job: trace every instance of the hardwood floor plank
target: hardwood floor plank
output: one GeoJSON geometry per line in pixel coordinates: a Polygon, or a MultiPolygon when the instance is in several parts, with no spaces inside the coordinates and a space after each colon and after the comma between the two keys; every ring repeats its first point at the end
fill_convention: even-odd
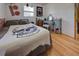
{"type": "Polygon", "coordinates": [[[76,40],[72,38],[65,35],[62,35],[53,33],[51,34],[52,40],[53,44],[52,42],[53,46],[53,47],[47,51],[47,54],[53,56],[78,56],[79,54],[79,41],[76,40]]]}

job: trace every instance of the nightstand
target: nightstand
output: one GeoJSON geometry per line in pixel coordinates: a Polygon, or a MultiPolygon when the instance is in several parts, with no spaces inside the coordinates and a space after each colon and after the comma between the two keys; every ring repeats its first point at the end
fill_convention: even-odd
{"type": "Polygon", "coordinates": [[[36,20],[36,25],[42,27],[43,27],[43,20],[39,19],[36,20]]]}

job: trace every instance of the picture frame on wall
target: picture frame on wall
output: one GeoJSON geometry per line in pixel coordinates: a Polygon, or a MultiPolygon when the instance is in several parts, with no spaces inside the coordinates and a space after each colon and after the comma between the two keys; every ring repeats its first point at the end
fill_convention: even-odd
{"type": "Polygon", "coordinates": [[[39,17],[43,16],[43,7],[37,6],[36,11],[36,15],[39,17]]]}
{"type": "Polygon", "coordinates": [[[20,15],[20,11],[19,10],[18,5],[14,4],[10,4],[9,7],[10,11],[12,16],[19,16],[20,15]]]}

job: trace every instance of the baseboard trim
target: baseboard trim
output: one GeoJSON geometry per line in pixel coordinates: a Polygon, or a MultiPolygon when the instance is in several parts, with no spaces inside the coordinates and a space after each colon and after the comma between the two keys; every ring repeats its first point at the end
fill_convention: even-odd
{"type": "Polygon", "coordinates": [[[75,39],[75,37],[73,37],[64,33],[61,33],[64,35],[69,37],[73,39],[75,39]]]}

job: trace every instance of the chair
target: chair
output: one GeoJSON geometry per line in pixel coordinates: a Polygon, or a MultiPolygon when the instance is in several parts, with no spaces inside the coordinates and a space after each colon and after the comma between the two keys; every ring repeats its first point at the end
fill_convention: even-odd
{"type": "Polygon", "coordinates": [[[50,26],[49,25],[49,21],[45,18],[43,22],[43,27],[49,30],[50,26]]]}

